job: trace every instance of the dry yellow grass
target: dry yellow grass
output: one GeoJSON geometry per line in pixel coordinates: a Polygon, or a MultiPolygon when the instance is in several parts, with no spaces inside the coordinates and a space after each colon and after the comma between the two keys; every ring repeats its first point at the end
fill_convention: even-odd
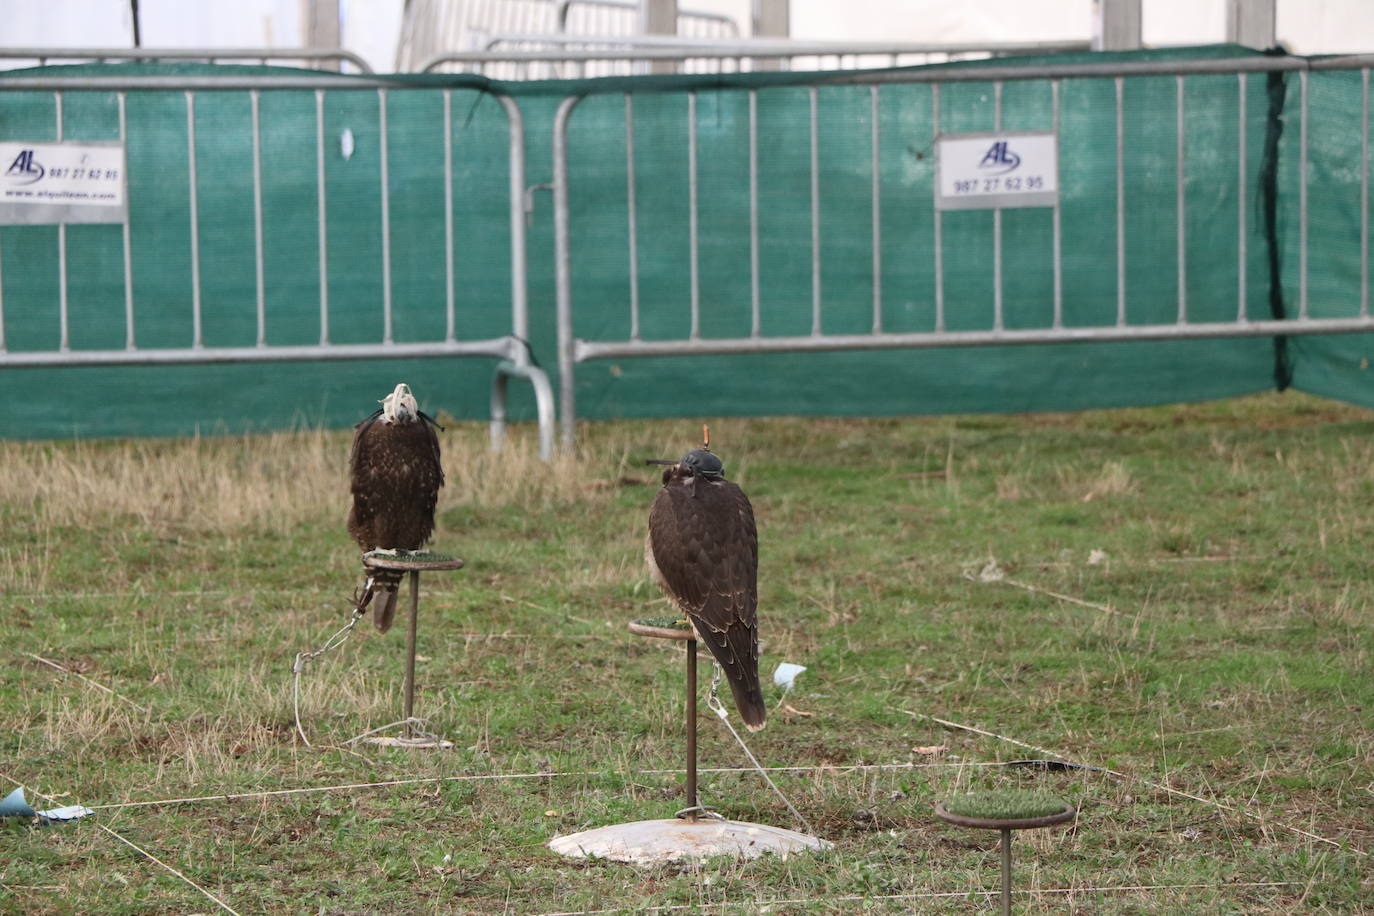
{"type": "MultiPolygon", "coordinates": [[[[351,440],[349,432],[310,430],[262,435],[159,440],[112,441],[57,447],[50,443],[0,442],[0,504],[28,515],[45,528],[134,523],[159,533],[186,527],[222,532],[262,526],[285,527],[339,513],[347,490],[347,460],[351,440]]],[[[579,484],[588,471],[576,458],[563,456],[548,465],[540,461],[532,437],[512,437],[501,454],[491,452],[482,424],[452,426],[440,435],[447,481],[440,504],[533,509],[589,497],[596,490],[579,484]]]]}

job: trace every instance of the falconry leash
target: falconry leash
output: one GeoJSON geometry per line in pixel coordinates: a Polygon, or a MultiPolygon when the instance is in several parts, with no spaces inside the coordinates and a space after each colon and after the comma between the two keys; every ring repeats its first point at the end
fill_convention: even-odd
{"type": "MultiPolygon", "coordinates": [[[[364,615],[372,594],[374,576],[368,576],[361,598],[355,595],[352,613],[347,623],[332,635],[319,648],[310,651],[298,652],[292,665],[293,679],[292,694],[294,719],[297,732],[307,747],[314,747],[304,732],[300,714],[301,678],[307,663],[337,648],[345,642],[364,615]]],[[[344,742],[347,746],[366,737],[399,725],[410,725],[415,739],[422,742],[431,741],[437,744],[440,738],[421,727],[428,724],[427,720],[416,717],[410,717],[365,732],[344,742]]]]}
{"type": "Polygon", "coordinates": [[[716,714],[740,746],[754,767],[773,791],[783,802],[792,814],[804,827],[807,833],[815,835],[815,831],[809,822],[792,803],[776,784],[729,721],[728,711],[719,699],[718,689],[722,676],[722,669],[719,663],[713,661],[714,673],[706,702],[708,707],[716,714]]]}

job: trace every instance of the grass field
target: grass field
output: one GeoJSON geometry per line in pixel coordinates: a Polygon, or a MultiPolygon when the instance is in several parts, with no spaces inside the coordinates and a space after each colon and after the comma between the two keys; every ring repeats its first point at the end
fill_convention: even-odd
{"type": "MultiPolygon", "coordinates": [[[[552,836],[619,821],[668,816],[680,805],[682,661],[678,646],[627,634],[626,621],[669,613],[642,564],[644,524],[657,481],[639,459],[680,456],[700,435],[693,422],[596,423],[585,430],[581,455],[546,468],[531,457],[530,429],[505,456],[489,456],[480,424],[452,423],[443,438],[448,475],[434,548],[466,558],[466,569],[424,578],[417,711],[456,747],[429,753],[342,742],[400,718],[404,633],[363,627],[304,671],[301,717],[311,748],[294,732],[290,665],[343,624],[360,577],[357,552],[344,532],[346,432],[177,441],[0,444],[0,640],[0,789],[17,781],[64,804],[98,805],[407,780],[395,786],[110,808],[62,827],[0,822],[0,913],[190,914],[225,910],[109,832],[143,848],[242,914],[642,912],[652,906],[716,913],[988,912],[998,882],[996,833],[960,830],[933,817],[931,803],[957,792],[1001,786],[1049,790],[1081,807],[1077,824],[1017,836],[1017,906],[1027,913],[1349,913],[1374,909],[1374,580],[1374,414],[1292,394],[1196,406],[1025,417],[713,420],[712,441],[758,514],[764,678],[783,660],[808,666],[788,695],[769,684],[770,726],[747,740],[764,765],[815,767],[773,776],[833,851],[812,856],[651,868],[561,859],[543,847],[552,836]],[[1115,771],[982,766],[1050,755],[1115,771]]],[[[702,800],[736,819],[799,827],[713,716],[701,717],[701,766],[746,770],[702,775],[702,800]]]]}

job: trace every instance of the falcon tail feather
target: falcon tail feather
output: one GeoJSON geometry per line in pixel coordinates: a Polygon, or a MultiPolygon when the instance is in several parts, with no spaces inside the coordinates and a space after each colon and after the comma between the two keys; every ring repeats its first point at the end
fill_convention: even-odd
{"type": "Polygon", "coordinates": [[[398,599],[398,588],[381,586],[377,588],[373,606],[373,621],[378,631],[384,633],[388,631],[394,621],[398,599]]]}
{"type": "Polygon", "coordinates": [[[762,730],[766,724],[766,707],[757,682],[751,685],[742,684],[732,679],[730,685],[736,706],[748,730],[754,732],[762,730]]]}
{"type": "Polygon", "coordinates": [[[756,642],[754,631],[736,627],[723,633],[713,633],[705,622],[689,614],[699,637],[716,660],[730,688],[737,708],[746,726],[751,732],[760,730],[766,725],[766,707],[759,681],[756,642]]]}

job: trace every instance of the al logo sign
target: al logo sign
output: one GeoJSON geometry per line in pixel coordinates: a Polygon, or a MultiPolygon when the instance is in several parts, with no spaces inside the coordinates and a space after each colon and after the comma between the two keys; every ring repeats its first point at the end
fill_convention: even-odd
{"type": "Polygon", "coordinates": [[[937,139],[936,209],[989,209],[1052,206],[1059,200],[1058,176],[1057,135],[1052,132],[944,134],[937,139]]]}
{"type": "Polygon", "coordinates": [[[127,188],[124,144],[118,141],[50,142],[21,141],[0,141],[0,225],[84,223],[120,223],[127,217],[127,188]]]}
{"type": "Polygon", "coordinates": [[[35,153],[33,149],[24,149],[19,152],[4,174],[6,178],[20,184],[32,184],[41,180],[45,174],[44,168],[35,160],[35,153]]]}
{"type": "Polygon", "coordinates": [[[1014,170],[1021,164],[1021,157],[1010,150],[1010,141],[1000,140],[992,143],[983,157],[979,164],[979,168],[993,170],[989,174],[1004,174],[1014,170]]]}

